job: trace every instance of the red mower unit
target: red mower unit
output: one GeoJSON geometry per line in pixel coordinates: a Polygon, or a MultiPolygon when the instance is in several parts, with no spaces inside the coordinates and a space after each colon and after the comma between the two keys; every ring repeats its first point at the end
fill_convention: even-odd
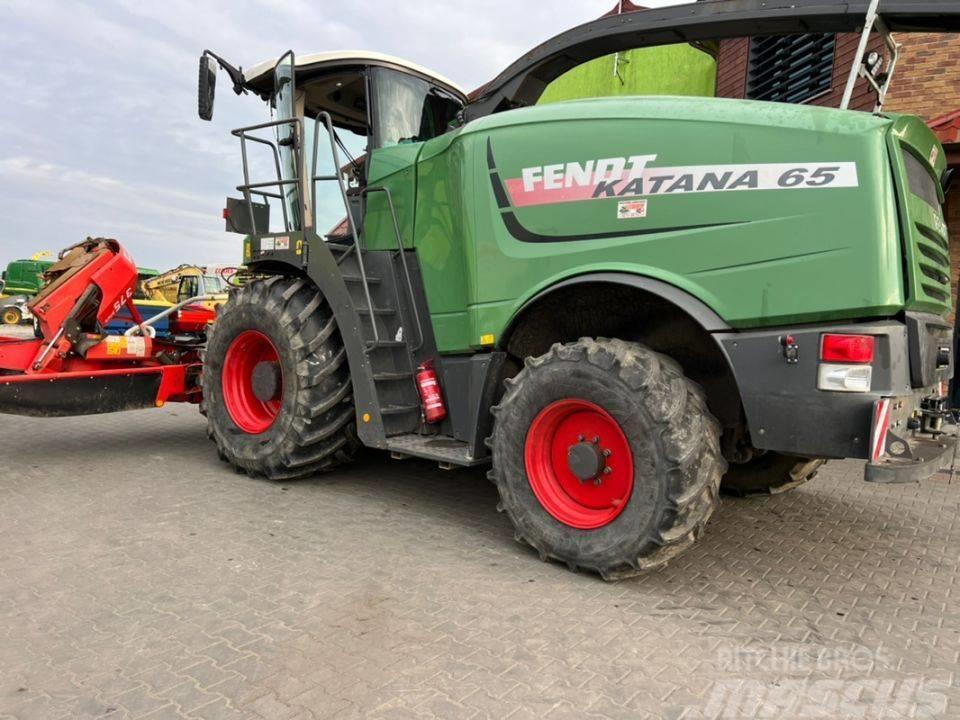
{"type": "Polygon", "coordinates": [[[62,252],[57,262],[45,273],[46,285],[28,306],[36,321],[36,339],[0,338],[0,409],[2,413],[47,417],[94,414],[160,406],[170,401],[199,403],[200,348],[205,340],[207,325],[216,315],[195,303],[203,298],[191,298],[144,322],[133,302],[138,272],[132,259],[116,240],[101,238],[89,239],[62,252]],[[126,307],[135,323],[124,335],[110,335],[105,332],[108,322],[126,307]],[[170,337],[157,338],[152,323],[172,315],[170,337]]]}

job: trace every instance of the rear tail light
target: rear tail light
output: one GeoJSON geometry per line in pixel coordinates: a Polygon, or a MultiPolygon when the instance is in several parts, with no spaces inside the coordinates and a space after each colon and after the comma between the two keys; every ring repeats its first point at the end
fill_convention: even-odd
{"type": "Polygon", "coordinates": [[[872,365],[847,365],[823,363],[819,366],[818,375],[818,389],[822,390],[844,392],[869,392],[871,388],[872,374],[872,365]]]}
{"type": "Polygon", "coordinates": [[[825,362],[840,363],[871,363],[874,358],[875,337],[866,335],[824,334],[821,339],[820,359],[825,362]]]}
{"type": "Polygon", "coordinates": [[[844,334],[825,334],[821,336],[820,357],[821,362],[818,369],[818,389],[827,391],[844,392],[867,392],[871,391],[872,373],[872,363],[875,352],[875,337],[868,335],[844,334]]]}

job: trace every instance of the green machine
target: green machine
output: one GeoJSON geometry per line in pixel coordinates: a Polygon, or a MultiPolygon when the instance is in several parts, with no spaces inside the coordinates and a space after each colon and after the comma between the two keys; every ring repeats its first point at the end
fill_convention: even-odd
{"type": "Polygon", "coordinates": [[[712,98],[626,97],[536,105],[546,86],[573,67],[620,50],[746,35],[860,31],[863,36],[846,97],[860,75],[885,95],[898,50],[890,31],[957,31],[960,13],[942,3],[867,0],[825,4],[812,0],[730,0],[658,9],[594,21],[543,43],[503,72],[471,102],[455,84],[410,62],[371,53],[288,54],[243,72],[207,51],[200,62],[200,116],[211,119],[217,64],[226,71],[237,94],[256,93],[273,107],[272,120],[237,130],[245,176],[225,211],[227,230],[244,234],[244,262],[255,278],[231,296],[218,318],[205,354],[204,391],[209,433],[222,459],[252,475],[276,479],[310,475],[348,461],[361,445],[436,461],[444,467],[487,465],[518,537],[548,558],[613,579],[661,566],[696,541],[716,506],[721,484],[740,494],[787,489],[810,478],[826,458],[864,458],[867,481],[912,481],[933,473],[954,444],[941,385],[952,375],[948,242],[942,207],[947,176],[943,150],[921,120],[913,117],[712,98]],[[320,216],[320,187],[336,189],[346,221],[320,216]],[[886,40],[886,56],[865,51],[875,25],[886,40]],[[343,152],[358,137],[366,144],[359,159],[343,152]],[[274,169],[265,179],[254,176],[256,167],[274,169]]]}
{"type": "Polygon", "coordinates": [[[42,277],[44,272],[52,265],[54,261],[44,260],[22,259],[9,262],[2,274],[0,292],[6,295],[26,295],[31,296],[37,293],[42,286],[43,282],[42,277]]]}
{"type": "Polygon", "coordinates": [[[568,71],[549,84],[537,102],[543,104],[597,97],[649,95],[709,96],[715,95],[717,64],[710,46],[670,45],[661,47],[633,49],[592,60],[568,71]]]}
{"type": "MultiPolygon", "coordinates": [[[[0,278],[0,293],[7,295],[21,295],[32,296],[38,293],[44,284],[43,274],[55,263],[51,260],[21,259],[10,262],[0,278]]],[[[140,281],[156,276],[158,271],[148,268],[138,268],[138,275],[140,281]]]]}

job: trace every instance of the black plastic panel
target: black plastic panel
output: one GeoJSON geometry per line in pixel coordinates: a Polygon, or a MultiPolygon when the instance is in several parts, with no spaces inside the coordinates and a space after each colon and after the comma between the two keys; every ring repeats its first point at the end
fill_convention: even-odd
{"type": "Polygon", "coordinates": [[[910,382],[906,325],[893,321],[838,325],[810,326],[717,335],[734,371],[740,391],[752,443],[757,448],[810,457],[867,458],[873,402],[880,397],[910,397],[913,393],[910,382]],[[826,392],[817,389],[820,337],[826,333],[863,333],[877,336],[871,393],[826,392]],[[780,338],[791,335],[798,346],[797,363],[787,363],[780,338]]]}
{"type": "Polygon", "coordinates": [[[948,380],[952,377],[954,368],[952,328],[940,316],[907,312],[906,317],[910,363],[910,378],[913,388],[928,388],[943,380],[948,380]],[[942,349],[947,349],[949,360],[946,364],[942,363],[942,349]]]}
{"type": "Polygon", "coordinates": [[[4,382],[5,378],[0,377],[0,413],[40,417],[60,417],[99,414],[154,407],[161,382],[161,373],[155,372],[51,378],[40,381],[18,382],[4,382]]]}

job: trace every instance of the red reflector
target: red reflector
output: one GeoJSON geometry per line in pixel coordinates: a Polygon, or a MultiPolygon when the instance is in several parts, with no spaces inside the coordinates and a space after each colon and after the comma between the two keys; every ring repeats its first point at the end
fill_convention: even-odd
{"type": "Polygon", "coordinates": [[[222,218],[226,220],[230,218],[230,211],[226,208],[225,207],[222,211],[222,218]]]}
{"type": "Polygon", "coordinates": [[[829,362],[852,363],[869,363],[873,361],[874,355],[875,337],[866,335],[852,335],[826,334],[822,336],[821,345],[820,359],[829,362]]]}

